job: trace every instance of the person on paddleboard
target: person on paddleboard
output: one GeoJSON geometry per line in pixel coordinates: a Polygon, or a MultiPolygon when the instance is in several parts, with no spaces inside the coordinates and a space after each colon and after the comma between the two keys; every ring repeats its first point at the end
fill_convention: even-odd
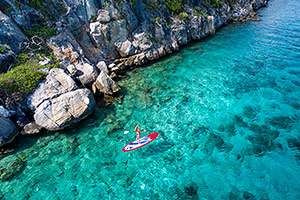
{"type": "Polygon", "coordinates": [[[139,125],[136,125],[135,129],[134,130],[136,133],[136,139],[138,142],[139,144],[140,142],[140,133],[146,132],[146,130],[142,131],[139,129],[139,125]]]}

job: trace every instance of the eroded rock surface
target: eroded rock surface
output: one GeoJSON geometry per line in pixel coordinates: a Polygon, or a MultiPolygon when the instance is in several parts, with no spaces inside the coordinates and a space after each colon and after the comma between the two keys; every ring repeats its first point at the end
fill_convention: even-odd
{"type": "Polygon", "coordinates": [[[46,78],[45,82],[39,84],[39,85],[35,92],[28,97],[27,103],[28,107],[32,109],[32,111],[35,111],[39,106],[41,104],[46,100],[48,100],[56,97],[60,95],[71,91],[77,88],[78,88],[74,80],[61,69],[56,68],[51,70],[49,74],[46,78]]]}
{"type": "Polygon", "coordinates": [[[51,70],[49,74],[46,78],[46,81],[40,84],[38,88],[28,99],[27,104],[32,110],[35,114],[34,115],[35,123],[40,127],[42,127],[48,130],[57,130],[62,129],[84,118],[94,110],[95,104],[95,100],[91,92],[87,89],[79,89],[74,80],[61,69],[56,68],[51,70]]]}
{"type": "Polygon", "coordinates": [[[34,118],[37,125],[52,131],[59,130],[65,128],[70,125],[73,124],[86,117],[92,112],[95,106],[95,100],[90,90],[86,89],[76,89],[78,90],[71,91],[63,94],[56,98],[50,99],[43,102],[37,109],[34,115],[34,118]]]}

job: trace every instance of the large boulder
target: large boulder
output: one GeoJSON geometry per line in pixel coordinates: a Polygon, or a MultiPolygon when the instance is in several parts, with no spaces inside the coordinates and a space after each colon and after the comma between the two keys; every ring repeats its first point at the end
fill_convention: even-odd
{"type": "Polygon", "coordinates": [[[39,106],[41,104],[46,100],[48,100],[56,97],[60,95],[71,91],[77,88],[77,86],[74,80],[61,69],[56,68],[51,70],[50,69],[50,73],[47,76],[45,82],[39,84],[38,88],[36,89],[34,93],[29,96],[27,102],[27,106],[33,111],[35,111],[39,106]]]}
{"type": "Polygon", "coordinates": [[[93,85],[93,88],[96,88],[101,92],[108,95],[112,95],[112,94],[117,92],[121,89],[120,88],[106,73],[102,71],[98,77],[96,81],[93,85]]]}
{"type": "Polygon", "coordinates": [[[67,28],[63,27],[62,27],[59,34],[57,36],[53,37],[52,37],[48,40],[48,44],[53,51],[55,55],[56,56],[62,59],[68,60],[70,63],[74,64],[74,65],[78,63],[80,59],[84,56],[84,52],[80,45],[76,40],[73,35],[67,28]]]}
{"type": "MultiPolygon", "coordinates": [[[[35,122],[38,128],[41,127],[51,131],[58,130],[62,129],[84,118],[91,113],[95,106],[95,100],[91,92],[87,89],[79,89],[73,79],[68,75],[63,71],[65,70],[55,68],[51,70],[47,77],[45,82],[41,83],[35,92],[28,97],[27,103],[28,107],[35,113],[34,116],[35,122]]],[[[35,126],[28,126],[29,129],[35,128],[35,126]]],[[[34,130],[35,133],[39,130],[34,130]]]]}
{"type": "Polygon", "coordinates": [[[9,119],[8,118],[4,118],[0,117],[0,128],[1,126],[0,133],[0,146],[2,146],[12,141],[17,134],[18,134],[18,130],[14,123],[9,119]]]}
{"type": "Polygon", "coordinates": [[[80,63],[76,65],[75,66],[76,70],[75,77],[80,81],[82,85],[87,86],[91,86],[91,85],[97,78],[97,77],[99,74],[95,67],[87,63],[80,63]]]}
{"type": "MultiPolygon", "coordinates": [[[[77,0],[65,0],[64,2],[71,8],[74,13],[74,16],[77,16],[82,24],[87,24],[93,15],[94,16],[95,16],[98,8],[98,4],[96,0],[87,0],[83,1],[77,0]]],[[[65,17],[69,17],[68,15],[65,17]]],[[[71,19],[70,21],[72,21],[71,19]]]]}
{"type": "Polygon", "coordinates": [[[93,111],[96,104],[93,96],[91,92],[87,89],[79,89],[60,95],[59,97],[44,101],[37,109],[34,115],[34,118],[37,125],[51,131],[59,130],[65,128],[70,125],[73,124],[86,117],[93,111]]]}
{"type": "Polygon", "coordinates": [[[139,51],[135,52],[138,53],[143,52],[149,49],[153,46],[153,42],[152,44],[151,39],[149,35],[145,32],[138,32],[140,33],[135,33],[133,36],[133,44],[135,48],[139,50],[139,51]]]}
{"type": "Polygon", "coordinates": [[[192,16],[194,17],[190,20],[190,24],[191,36],[193,40],[199,40],[201,37],[201,20],[202,20],[201,16],[192,16]]]}

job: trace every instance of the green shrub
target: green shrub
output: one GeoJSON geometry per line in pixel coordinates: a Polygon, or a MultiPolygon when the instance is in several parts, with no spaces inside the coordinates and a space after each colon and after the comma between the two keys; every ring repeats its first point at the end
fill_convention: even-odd
{"type": "Polygon", "coordinates": [[[29,5],[37,10],[41,13],[43,14],[45,22],[46,21],[51,20],[55,21],[55,15],[52,14],[51,10],[53,6],[53,4],[51,0],[28,0],[29,5]]]}
{"type": "Polygon", "coordinates": [[[47,26],[42,26],[39,24],[32,24],[31,29],[32,30],[24,30],[24,32],[27,36],[31,37],[34,36],[38,36],[44,38],[49,38],[53,36],[56,36],[57,34],[57,32],[53,29],[55,28],[51,28],[47,26]]]}
{"type": "Polygon", "coordinates": [[[221,0],[219,0],[219,8],[223,7],[225,4],[226,3],[221,0]]]}
{"type": "Polygon", "coordinates": [[[103,5],[106,10],[110,5],[108,2],[105,2],[103,5]]]}
{"type": "Polygon", "coordinates": [[[183,9],[182,0],[164,0],[163,2],[169,10],[173,12],[174,13],[178,13],[183,11],[183,9]]]}
{"type": "Polygon", "coordinates": [[[146,36],[147,39],[154,40],[153,36],[151,35],[153,34],[148,33],[148,36],[146,36]]]}
{"type": "Polygon", "coordinates": [[[157,23],[161,23],[161,18],[160,17],[156,17],[156,18],[152,20],[152,24],[155,26],[157,23]]]}
{"type": "Polygon", "coordinates": [[[0,53],[4,53],[5,52],[5,48],[1,45],[0,46],[0,53]]]}
{"type": "Polygon", "coordinates": [[[219,8],[225,5],[225,3],[223,1],[219,0],[212,0],[212,2],[211,6],[215,8],[219,8]]]}
{"type": "Polygon", "coordinates": [[[214,8],[218,8],[218,0],[212,0],[211,6],[214,8]]]}
{"type": "Polygon", "coordinates": [[[168,21],[167,26],[170,30],[172,27],[171,23],[169,22],[168,21]]]}
{"type": "Polygon", "coordinates": [[[208,8],[209,10],[209,6],[207,2],[206,3],[205,1],[204,6],[207,10],[208,8]]]}
{"type": "Polygon", "coordinates": [[[46,77],[45,73],[41,72],[41,69],[45,68],[49,69],[59,67],[60,65],[59,61],[56,60],[55,55],[51,54],[47,56],[52,62],[54,64],[44,66],[40,65],[39,61],[43,60],[44,54],[39,54],[39,53],[32,55],[27,52],[21,54],[17,57],[17,61],[14,64],[12,69],[4,74],[0,74],[0,87],[5,94],[9,96],[15,93],[27,94],[34,91],[36,87],[38,82],[39,82],[46,77]]]}
{"type": "Polygon", "coordinates": [[[59,1],[55,2],[55,7],[59,14],[63,14],[67,12],[68,11],[66,7],[66,6],[63,1],[59,1]]]}
{"type": "Polygon", "coordinates": [[[200,12],[200,8],[198,7],[193,8],[195,9],[198,14],[200,12]]]}
{"type": "Polygon", "coordinates": [[[41,0],[30,0],[28,1],[30,6],[34,8],[37,8],[42,9],[43,8],[41,0]]]}
{"type": "Polygon", "coordinates": [[[184,21],[185,20],[188,18],[188,14],[184,12],[181,12],[179,15],[179,19],[184,21]]]}
{"type": "Polygon", "coordinates": [[[236,0],[229,0],[229,4],[231,8],[233,8],[235,3],[236,3],[236,0]]]}
{"type": "Polygon", "coordinates": [[[201,15],[205,18],[209,17],[208,16],[204,11],[200,11],[200,15],[201,15]]]}
{"type": "Polygon", "coordinates": [[[13,10],[14,9],[10,6],[8,6],[4,11],[4,12],[6,15],[10,15],[10,14],[13,10]]]}

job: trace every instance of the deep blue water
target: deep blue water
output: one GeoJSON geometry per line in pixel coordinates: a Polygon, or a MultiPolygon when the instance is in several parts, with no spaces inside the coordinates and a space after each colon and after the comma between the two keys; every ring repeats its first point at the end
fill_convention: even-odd
{"type": "Polygon", "coordinates": [[[105,108],[100,103],[95,112],[75,128],[34,138],[19,138],[19,143],[25,143],[16,152],[0,160],[0,166],[6,166],[17,157],[24,157],[26,163],[23,171],[9,181],[0,183],[1,194],[4,199],[229,199],[300,199],[300,99],[300,0],[272,0],[269,7],[259,10],[263,16],[261,22],[249,22],[242,24],[232,24],[223,28],[215,36],[186,47],[178,53],[155,63],[128,72],[127,77],[120,81],[122,102],[115,102],[105,108]],[[120,150],[128,143],[135,139],[134,126],[138,124],[149,133],[158,131],[161,135],[153,142],[135,151],[125,153],[120,150]],[[131,133],[123,134],[127,129],[131,133]]]}

